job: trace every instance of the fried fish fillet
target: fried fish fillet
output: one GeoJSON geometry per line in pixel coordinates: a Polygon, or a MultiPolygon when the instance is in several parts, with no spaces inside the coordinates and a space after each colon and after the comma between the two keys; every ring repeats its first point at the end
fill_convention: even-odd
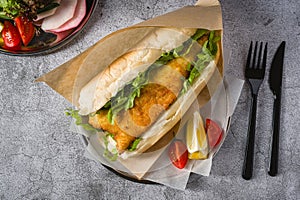
{"type": "Polygon", "coordinates": [[[102,110],[97,114],[89,118],[89,123],[93,126],[112,133],[117,143],[117,149],[121,152],[127,149],[130,144],[153,124],[162,113],[163,111],[168,109],[170,105],[176,101],[178,95],[182,88],[183,80],[183,76],[185,79],[188,75],[188,71],[187,69],[189,62],[185,59],[180,57],[170,61],[169,63],[151,72],[149,83],[142,88],[140,96],[134,99],[134,106],[127,111],[122,111],[116,118],[113,125],[109,123],[107,116],[108,111],[102,110]]]}

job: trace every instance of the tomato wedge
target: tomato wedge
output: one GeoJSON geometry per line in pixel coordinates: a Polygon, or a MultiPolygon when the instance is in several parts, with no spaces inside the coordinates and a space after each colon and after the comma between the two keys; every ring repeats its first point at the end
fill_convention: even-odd
{"type": "Polygon", "coordinates": [[[216,122],[210,119],[206,119],[206,130],[208,138],[210,149],[212,149],[218,145],[221,141],[223,133],[222,129],[219,126],[216,122]]]}
{"type": "Polygon", "coordinates": [[[180,140],[174,140],[171,144],[168,150],[168,155],[170,159],[174,166],[180,169],[182,169],[186,166],[188,159],[188,153],[186,145],[180,140]]]}
{"type": "Polygon", "coordinates": [[[20,34],[22,41],[25,47],[26,46],[27,46],[33,38],[35,34],[35,29],[33,24],[27,17],[23,16],[19,16],[14,19],[14,20],[20,34]]]}
{"type": "Polygon", "coordinates": [[[19,33],[17,29],[12,23],[8,21],[4,21],[4,26],[2,32],[2,37],[4,41],[4,47],[5,49],[14,50],[19,50],[21,47],[21,39],[19,33]]]}

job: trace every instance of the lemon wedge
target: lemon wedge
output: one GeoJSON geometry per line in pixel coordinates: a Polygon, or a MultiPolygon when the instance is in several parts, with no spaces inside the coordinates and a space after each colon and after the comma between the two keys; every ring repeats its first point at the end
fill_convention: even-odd
{"type": "Polygon", "coordinates": [[[208,142],[207,137],[202,118],[199,112],[194,112],[192,118],[188,120],[187,124],[186,135],[186,142],[189,155],[189,159],[206,159],[208,156],[208,142]]]}
{"type": "Polygon", "coordinates": [[[2,37],[0,35],[0,46],[3,46],[4,45],[4,41],[2,37]]]}
{"type": "Polygon", "coordinates": [[[0,22],[0,33],[1,33],[4,27],[4,24],[0,22]]]}

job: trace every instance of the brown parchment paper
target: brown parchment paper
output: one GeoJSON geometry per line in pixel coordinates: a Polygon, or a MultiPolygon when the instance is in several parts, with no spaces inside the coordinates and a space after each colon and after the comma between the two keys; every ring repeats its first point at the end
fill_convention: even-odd
{"type": "Polygon", "coordinates": [[[74,105],[78,106],[79,93],[84,85],[116,59],[133,47],[148,34],[152,32],[154,27],[167,27],[190,28],[204,28],[212,30],[222,30],[222,17],[220,5],[216,6],[214,2],[211,6],[205,0],[197,2],[198,6],[188,6],[180,9],[135,25],[115,32],[107,36],[100,40],[94,45],[79,55],[50,72],[37,79],[37,81],[45,82],[53,89],[64,97],[74,105]]]}
{"type": "MultiPolygon", "coordinates": [[[[155,28],[160,27],[195,28],[199,28],[223,31],[221,8],[219,2],[215,0],[201,0],[196,3],[197,6],[188,6],[155,18],[148,20],[127,28],[119,30],[101,39],[95,44],[79,55],[46,74],[37,79],[38,82],[44,82],[78,108],[79,94],[82,88],[94,77],[116,59],[134,47],[146,36],[152,32],[155,28]]],[[[124,160],[120,162],[138,178],[142,178],[164,150],[164,148],[169,142],[174,134],[174,129],[178,129],[178,124],[165,136],[166,140],[161,140],[154,146],[148,152],[155,151],[151,158],[147,157],[142,157],[132,158],[128,161],[124,160]]],[[[223,60],[221,59],[217,65],[218,67],[211,79],[212,84],[208,84],[210,88],[206,87],[199,96],[199,104],[203,105],[210,99],[210,95],[214,89],[222,79],[223,71],[223,60]]]]}

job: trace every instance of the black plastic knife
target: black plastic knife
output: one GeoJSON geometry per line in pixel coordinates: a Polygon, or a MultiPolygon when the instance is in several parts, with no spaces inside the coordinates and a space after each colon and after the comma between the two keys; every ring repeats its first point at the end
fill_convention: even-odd
{"type": "Polygon", "coordinates": [[[286,41],[283,41],[278,48],[276,52],[272,61],[269,77],[269,85],[272,92],[274,96],[273,115],[273,131],[272,146],[271,157],[269,173],[270,176],[276,176],[276,175],[278,171],[278,166],[279,144],[280,121],[281,97],[282,79],[283,70],[284,54],[286,41]]]}

